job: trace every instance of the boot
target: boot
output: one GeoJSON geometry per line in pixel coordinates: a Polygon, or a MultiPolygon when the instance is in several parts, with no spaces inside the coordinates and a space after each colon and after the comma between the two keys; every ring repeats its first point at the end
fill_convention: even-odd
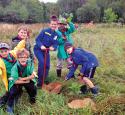
{"type": "Polygon", "coordinates": [[[93,95],[96,96],[98,95],[99,89],[99,88],[95,86],[96,87],[90,88],[90,89],[93,95]]]}
{"type": "Polygon", "coordinates": [[[61,77],[61,69],[57,69],[57,77],[61,77]]]}
{"type": "Polygon", "coordinates": [[[82,85],[80,88],[81,95],[82,94],[87,94],[88,92],[87,86],[86,85],[82,85]]]}

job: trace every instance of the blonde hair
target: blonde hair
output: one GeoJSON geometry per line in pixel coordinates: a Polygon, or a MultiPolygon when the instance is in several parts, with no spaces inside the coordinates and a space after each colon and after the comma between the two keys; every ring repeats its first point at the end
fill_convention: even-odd
{"type": "Polygon", "coordinates": [[[17,54],[17,58],[24,57],[25,55],[28,59],[29,55],[29,51],[24,48],[23,49],[18,51],[17,54]]]}
{"type": "Polygon", "coordinates": [[[27,27],[26,25],[23,25],[21,26],[17,29],[18,33],[21,29],[22,30],[26,31],[28,36],[32,33],[32,30],[27,27]]]}

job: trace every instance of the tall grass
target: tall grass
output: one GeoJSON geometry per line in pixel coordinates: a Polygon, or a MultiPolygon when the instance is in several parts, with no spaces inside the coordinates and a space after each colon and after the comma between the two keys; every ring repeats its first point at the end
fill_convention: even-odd
{"type": "MultiPolygon", "coordinates": [[[[27,93],[24,92],[21,98],[15,108],[15,113],[21,115],[93,115],[91,114],[100,115],[124,115],[125,113],[125,100],[124,102],[125,96],[124,98],[125,92],[125,64],[124,66],[125,61],[124,56],[125,58],[125,27],[120,27],[116,25],[104,25],[98,24],[96,25],[92,28],[87,28],[82,24],[81,24],[78,29],[73,35],[73,38],[75,42],[75,46],[79,47],[79,46],[94,53],[98,58],[100,63],[100,67],[98,67],[96,72],[95,77],[94,83],[98,85],[100,89],[100,95],[95,98],[90,94],[85,95],[81,95],[78,93],[80,85],[77,81],[79,81],[76,79],[70,80],[66,82],[63,82],[64,78],[68,71],[65,65],[64,66],[63,73],[63,77],[61,78],[57,78],[56,75],[56,52],[51,52],[51,69],[48,78],[51,81],[59,81],[63,83],[63,87],[61,95],[51,94],[41,90],[38,90],[37,99],[37,101],[35,105],[30,105],[28,101],[28,97],[27,93]],[[76,98],[83,99],[84,97],[88,97],[92,98],[95,102],[97,106],[97,110],[96,111],[92,111],[89,107],[83,109],[79,109],[75,110],[68,108],[67,103],[76,98]]],[[[17,34],[17,28],[22,24],[16,25],[4,24],[0,24],[0,32],[1,38],[0,36],[0,41],[7,41],[9,42],[11,38],[17,34]]],[[[46,27],[46,24],[31,24],[33,25],[28,25],[32,30],[31,41],[33,46],[34,41],[40,30],[42,28],[46,27]]],[[[2,108],[0,112],[1,113],[3,114],[5,108],[2,108]]],[[[78,71],[74,74],[77,76],[78,71]]]]}

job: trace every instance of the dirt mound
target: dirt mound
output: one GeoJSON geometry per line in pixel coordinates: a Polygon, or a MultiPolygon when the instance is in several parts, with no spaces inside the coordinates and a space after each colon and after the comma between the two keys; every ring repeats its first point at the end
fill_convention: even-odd
{"type": "Polygon", "coordinates": [[[89,98],[85,98],[83,99],[79,99],[73,100],[69,103],[68,104],[69,107],[73,109],[85,108],[85,107],[89,106],[93,109],[91,110],[96,110],[96,106],[93,100],[89,98]]]}
{"type": "Polygon", "coordinates": [[[51,93],[59,94],[61,91],[62,87],[62,83],[57,82],[53,82],[51,83],[47,84],[49,85],[44,85],[43,88],[43,90],[47,91],[51,93]]]}

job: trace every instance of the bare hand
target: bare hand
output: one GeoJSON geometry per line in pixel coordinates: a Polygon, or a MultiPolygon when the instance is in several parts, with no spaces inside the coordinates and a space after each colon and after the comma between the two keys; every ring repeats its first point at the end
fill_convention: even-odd
{"type": "Polygon", "coordinates": [[[51,47],[49,47],[49,50],[54,51],[54,49],[51,45],[51,47]]]}
{"type": "Polygon", "coordinates": [[[25,81],[28,79],[26,77],[22,78],[18,78],[20,79],[18,80],[25,81]]]}
{"type": "Polygon", "coordinates": [[[23,82],[25,83],[30,83],[30,80],[26,80],[26,81],[23,82]]]}
{"type": "Polygon", "coordinates": [[[46,50],[46,47],[45,46],[41,46],[41,50],[46,50]]]}

